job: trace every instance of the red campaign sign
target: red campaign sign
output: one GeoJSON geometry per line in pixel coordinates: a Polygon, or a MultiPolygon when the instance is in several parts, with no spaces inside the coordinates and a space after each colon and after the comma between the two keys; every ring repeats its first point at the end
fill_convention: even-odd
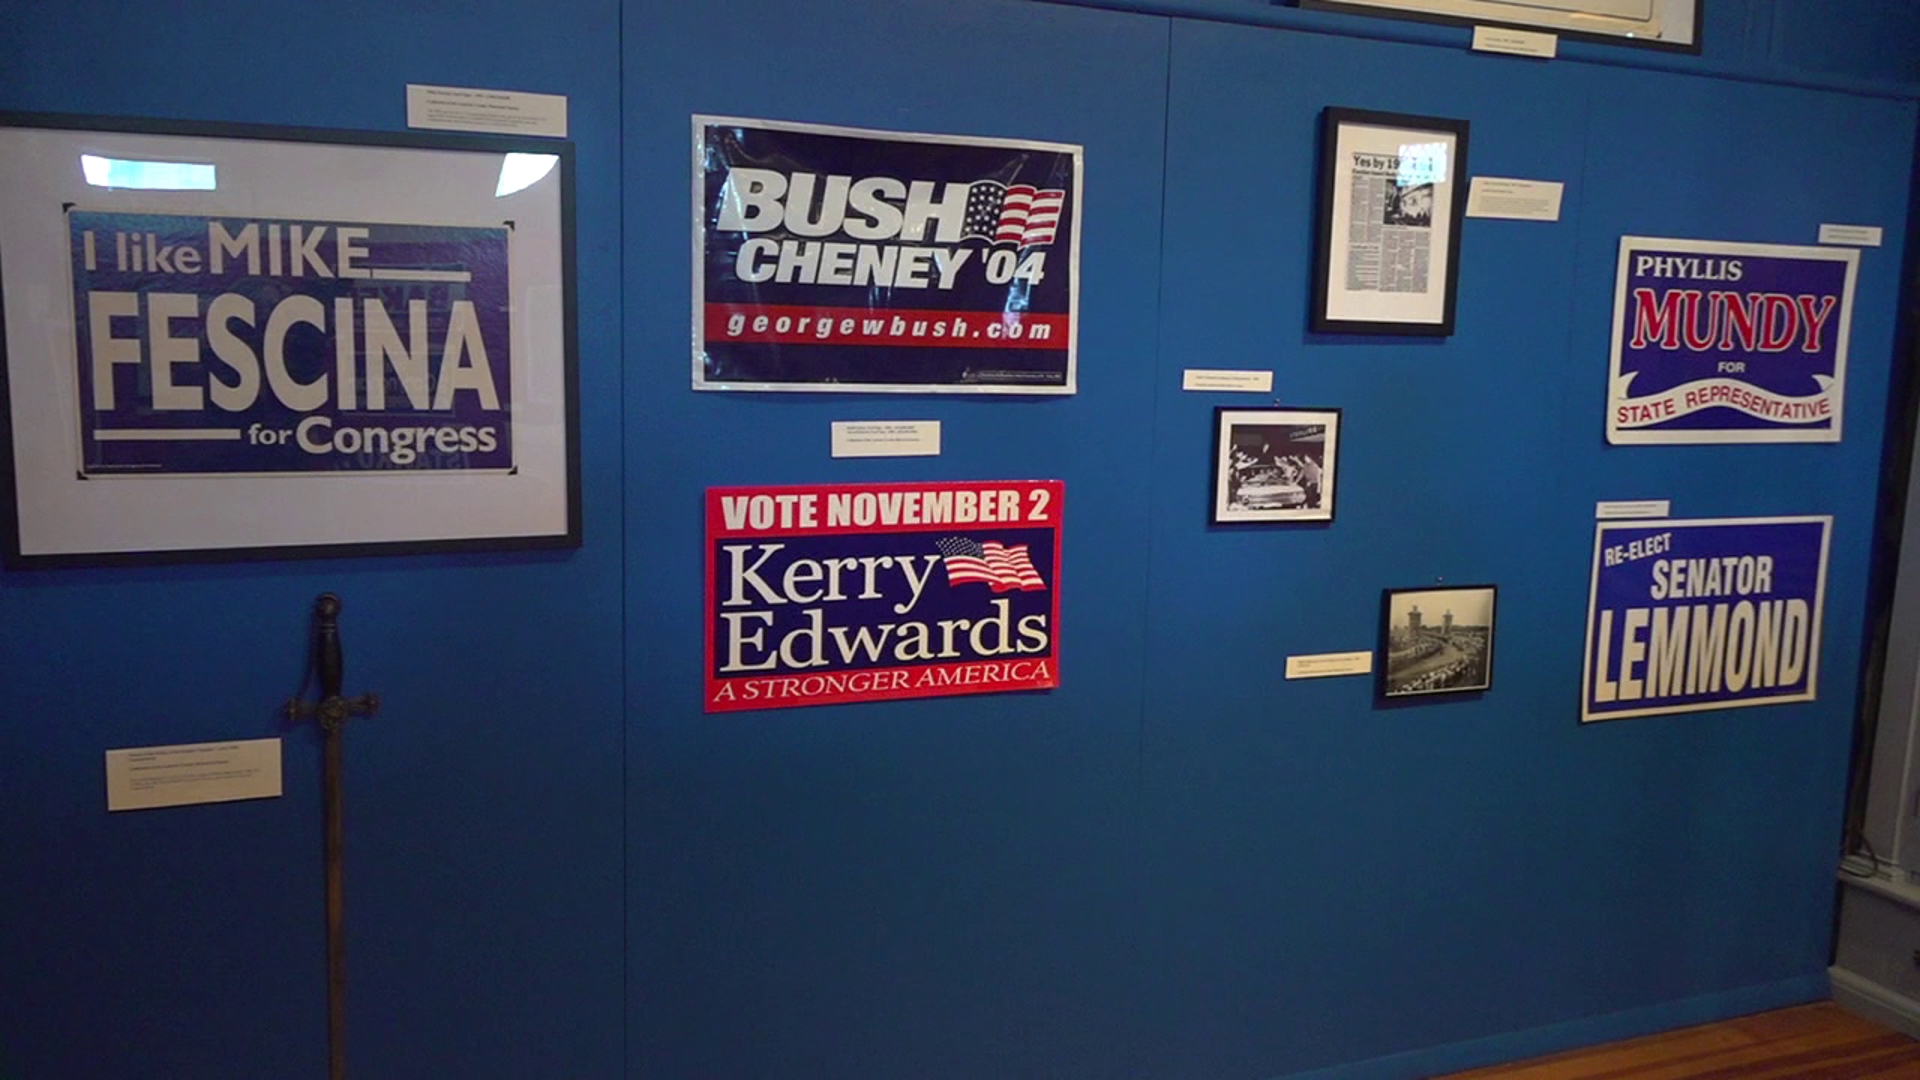
{"type": "Polygon", "coordinates": [[[1062,481],[984,481],[709,488],[707,495],[706,712],[717,712],[951,695],[1047,689],[1058,686],[1059,545],[1064,487],[1062,481]]]}

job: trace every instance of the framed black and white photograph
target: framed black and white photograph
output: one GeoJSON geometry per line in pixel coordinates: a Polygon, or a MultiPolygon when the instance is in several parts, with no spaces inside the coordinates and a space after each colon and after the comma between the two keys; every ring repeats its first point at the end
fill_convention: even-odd
{"type": "Polygon", "coordinates": [[[1497,589],[1493,584],[1412,589],[1388,589],[1383,592],[1380,639],[1379,692],[1385,698],[1480,692],[1492,687],[1497,589]]]}
{"type": "Polygon", "coordinates": [[[1468,121],[1332,107],[1323,110],[1319,161],[1318,212],[1309,328],[1315,332],[1447,336],[1453,333],[1461,229],[1466,201],[1464,186],[1469,129],[1468,121]]]}
{"type": "Polygon", "coordinates": [[[1334,517],[1340,409],[1218,407],[1215,411],[1215,461],[1211,520],[1216,524],[1271,522],[1331,522],[1334,517]]]}
{"type": "Polygon", "coordinates": [[[0,403],[0,535],[8,568],[575,546],[580,540],[573,263],[572,144],[522,137],[336,131],[110,118],[0,114],[0,403]]]}

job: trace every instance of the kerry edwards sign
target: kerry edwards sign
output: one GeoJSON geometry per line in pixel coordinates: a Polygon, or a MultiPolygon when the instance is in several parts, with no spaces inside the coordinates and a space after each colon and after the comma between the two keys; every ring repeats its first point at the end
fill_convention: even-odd
{"type": "Polygon", "coordinates": [[[1053,393],[1074,392],[1082,149],[1070,144],[898,133],[696,115],[694,122],[695,161],[694,384],[695,389],[1053,393]]]}
{"type": "Polygon", "coordinates": [[[714,488],[707,493],[706,711],[713,712],[1048,688],[1057,686],[1058,584],[1063,487],[1061,481],[993,481],[989,482],[714,488]]]}
{"type": "Polygon", "coordinates": [[[1598,523],[1592,575],[1583,686],[1582,721],[1592,721],[1709,709],[1815,700],[1826,567],[1832,518],[1823,516],[1598,523]]]}
{"type": "Polygon", "coordinates": [[[83,474],[137,477],[390,470],[512,469],[511,310],[507,302],[509,228],[407,224],[289,221],[75,211],[69,214],[83,474]]]}
{"type": "Polygon", "coordinates": [[[1855,250],[1630,237],[1621,240],[1617,273],[1607,423],[1608,441],[1615,443],[1839,442],[1851,311],[1858,261],[1855,250]]]}

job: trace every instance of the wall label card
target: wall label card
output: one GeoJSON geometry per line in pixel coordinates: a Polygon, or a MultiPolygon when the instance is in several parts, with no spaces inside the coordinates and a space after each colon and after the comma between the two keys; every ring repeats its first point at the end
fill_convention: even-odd
{"type": "Polygon", "coordinates": [[[1810,701],[1816,697],[1826,567],[1832,519],[1828,516],[1597,523],[1587,622],[1581,717],[1583,722],[1744,706],[1810,701]]]}
{"type": "Polygon", "coordinates": [[[694,305],[693,384],[695,389],[1066,394],[1075,391],[1082,148],[1072,144],[904,133],[697,115],[693,120],[694,305]]]}
{"type": "Polygon", "coordinates": [[[1552,222],[1560,220],[1564,191],[1564,182],[1476,176],[1470,180],[1466,216],[1472,218],[1487,218],[1552,222]]]}
{"type": "Polygon", "coordinates": [[[411,128],[560,137],[567,136],[567,98],[563,95],[416,84],[407,84],[407,125],[411,128]]]}
{"type": "Polygon", "coordinates": [[[1372,673],[1374,655],[1372,649],[1352,652],[1291,655],[1286,660],[1285,679],[1297,679],[1366,674],[1372,673]]]}
{"type": "Polygon", "coordinates": [[[1859,252],[1854,250],[1623,236],[1617,270],[1606,436],[1614,444],[1833,442],[1840,441],[1846,361],[1859,252]]]}
{"type": "Polygon", "coordinates": [[[718,712],[1053,688],[1057,685],[1060,541],[1064,484],[1059,480],[709,488],[707,495],[707,598],[705,711],[718,712]]]}
{"type": "Polygon", "coordinates": [[[1822,244],[1842,245],[1864,247],[1879,247],[1883,245],[1884,230],[1881,226],[1849,225],[1824,223],[1819,227],[1818,242],[1822,244]]]}
{"type": "Polygon", "coordinates": [[[67,216],[72,268],[81,476],[139,477],[460,470],[505,472],[514,468],[511,305],[508,301],[508,227],[283,220],[73,211],[67,216]]]}
{"type": "Polygon", "coordinates": [[[1558,37],[1554,33],[1521,30],[1507,27],[1476,25],[1474,30],[1471,48],[1475,51],[1548,59],[1556,57],[1558,37]]]}
{"type": "Polygon", "coordinates": [[[1273,371],[1217,369],[1184,369],[1182,387],[1183,391],[1248,392],[1271,393],[1273,384],[1273,371]]]}
{"type": "Polygon", "coordinates": [[[1669,517],[1671,512],[1671,500],[1661,499],[1657,500],[1627,500],[1605,501],[1596,503],[1596,520],[1608,520],[1658,519],[1669,517]]]}
{"type": "Polygon", "coordinates": [[[831,423],[831,455],[835,458],[864,457],[938,456],[941,452],[941,422],[936,420],[920,421],[836,421],[831,423]]]}
{"type": "Polygon", "coordinates": [[[282,796],[282,739],[262,739],[109,750],[105,755],[107,803],[109,812],[276,797],[282,796]]]}

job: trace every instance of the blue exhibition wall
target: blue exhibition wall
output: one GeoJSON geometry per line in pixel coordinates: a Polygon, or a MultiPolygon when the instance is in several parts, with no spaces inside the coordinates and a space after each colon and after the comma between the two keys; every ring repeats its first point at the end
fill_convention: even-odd
{"type": "Polygon", "coordinates": [[[289,735],[286,799],[108,816],[102,808],[102,749],[279,733],[274,707],[299,681],[308,604],[329,588],[347,599],[348,689],[378,688],[388,709],[349,735],[349,942],[354,1075],[402,1077],[1408,1077],[1820,996],[1897,314],[1920,71],[1920,11],[1874,0],[1715,0],[1701,57],[1571,42],[1553,63],[1467,53],[1465,31],[1235,0],[926,0],[329,4],[0,3],[0,108],[402,130],[407,82],[565,93],[578,154],[581,423],[586,545],[576,552],[0,574],[0,1077],[314,1078],[324,1074],[316,741],[289,735]],[[1079,393],[1063,399],[693,393],[688,387],[688,116],[694,112],[1084,143],[1087,161],[1079,393]],[[1014,477],[1066,481],[1060,690],[706,717],[701,712],[701,495],[708,485],[1014,477]],[[1862,253],[1843,442],[1834,446],[1606,447],[1601,426],[1615,247],[1622,233],[1810,244],[1822,221],[1883,225],[1888,244],[1862,253]],[[1836,517],[1817,703],[1577,725],[1582,628],[1596,499],[1669,498],[1680,516],[1829,513],[1836,517]],[[1315,118],[1329,104],[1470,118],[1472,173],[1565,181],[1559,223],[1467,222],[1456,335],[1440,342],[1307,335],[1315,118]],[[1209,529],[1205,488],[1213,407],[1272,398],[1182,392],[1185,367],[1272,369],[1280,400],[1345,409],[1339,521],[1328,527],[1209,529]],[[1286,655],[1371,648],[1381,588],[1439,581],[1501,585],[1499,676],[1484,697],[1386,709],[1365,679],[1283,680],[1286,655]],[[831,460],[829,420],[940,419],[940,458],[831,460]]]}

